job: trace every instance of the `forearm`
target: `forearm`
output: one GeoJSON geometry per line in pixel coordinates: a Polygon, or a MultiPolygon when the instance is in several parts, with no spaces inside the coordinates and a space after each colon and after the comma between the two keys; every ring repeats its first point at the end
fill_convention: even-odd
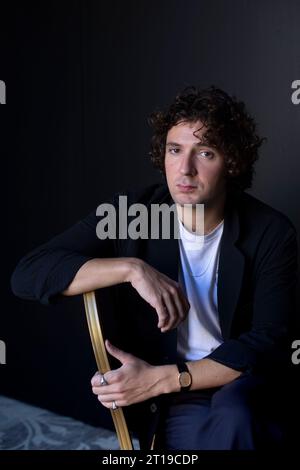
{"type": "MultiPolygon", "coordinates": [[[[192,376],[192,384],[190,390],[198,390],[222,386],[232,381],[241,375],[241,372],[230,368],[213,360],[205,358],[201,360],[187,362],[188,368],[192,376]]],[[[158,378],[157,383],[157,394],[170,393],[180,391],[180,388],[178,378],[178,369],[176,365],[169,365],[165,366],[159,366],[157,369],[158,378]]]]}
{"type": "MultiPolygon", "coordinates": [[[[131,354],[123,351],[106,341],[106,347],[109,353],[121,363],[121,367],[117,369],[105,373],[105,379],[107,384],[104,388],[101,384],[101,374],[96,373],[92,379],[93,391],[104,406],[110,408],[113,401],[117,401],[118,406],[125,406],[144,401],[163,394],[168,394],[180,391],[178,365],[172,365],[154,366],[131,354]]],[[[226,384],[238,377],[241,373],[220,364],[210,359],[204,359],[197,361],[187,363],[193,379],[191,390],[197,390],[216,387],[226,384]]]]}
{"type": "Polygon", "coordinates": [[[232,381],[241,375],[241,372],[234,369],[228,367],[213,360],[204,358],[204,359],[197,361],[187,362],[187,365],[192,376],[193,384],[192,382],[191,390],[203,389],[222,386],[232,381]]]}
{"type": "Polygon", "coordinates": [[[81,294],[85,292],[89,292],[97,289],[107,287],[121,283],[130,281],[132,272],[136,269],[140,262],[140,260],[133,258],[125,258],[103,258],[101,259],[97,258],[87,261],[78,271],[72,282],[69,285],[67,289],[62,292],[63,295],[70,296],[81,294]]]}

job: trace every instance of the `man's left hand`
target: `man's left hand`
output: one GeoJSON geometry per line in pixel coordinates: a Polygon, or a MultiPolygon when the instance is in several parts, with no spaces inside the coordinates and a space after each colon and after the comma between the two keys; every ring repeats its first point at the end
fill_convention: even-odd
{"type": "Polygon", "coordinates": [[[121,350],[114,346],[108,341],[105,342],[107,351],[114,357],[119,360],[122,364],[120,368],[110,371],[105,373],[104,379],[107,384],[103,385],[100,383],[102,375],[98,371],[93,377],[91,381],[93,393],[97,395],[100,402],[107,408],[113,408],[113,403],[118,407],[126,406],[146,400],[161,393],[159,385],[160,377],[159,371],[160,367],[153,366],[146,362],[128,353],[121,350]]]}

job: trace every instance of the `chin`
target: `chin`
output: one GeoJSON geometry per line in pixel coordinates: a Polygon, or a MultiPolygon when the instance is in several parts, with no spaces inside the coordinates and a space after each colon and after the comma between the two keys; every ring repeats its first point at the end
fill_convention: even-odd
{"type": "Polygon", "coordinates": [[[192,205],[198,204],[202,204],[205,199],[202,195],[202,197],[190,194],[184,194],[186,195],[181,194],[179,195],[177,195],[173,198],[175,202],[181,205],[186,204],[194,204],[192,205]]]}

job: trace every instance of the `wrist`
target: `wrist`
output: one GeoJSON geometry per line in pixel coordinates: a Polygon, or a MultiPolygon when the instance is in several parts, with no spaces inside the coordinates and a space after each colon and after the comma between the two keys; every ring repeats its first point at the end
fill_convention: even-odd
{"type": "Polygon", "coordinates": [[[157,395],[163,394],[167,394],[180,391],[180,387],[178,379],[178,369],[176,365],[172,364],[172,365],[157,366],[157,395]]]}
{"type": "Polygon", "coordinates": [[[144,262],[145,261],[138,259],[140,258],[129,257],[131,258],[125,258],[125,271],[124,282],[128,282],[132,283],[137,279],[141,277],[142,270],[142,266],[144,262]]]}
{"type": "Polygon", "coordinates": [[[177,365],[178,371],[179,373],[178,378],[181,391],[189,391],[192,385],[192,376],[190,371],[185,361],[179,360],[176,365],[177,365]]]}

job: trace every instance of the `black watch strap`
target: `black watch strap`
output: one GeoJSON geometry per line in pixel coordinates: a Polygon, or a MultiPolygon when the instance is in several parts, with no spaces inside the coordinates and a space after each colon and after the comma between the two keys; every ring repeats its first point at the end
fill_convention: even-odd
{"type": "Polygon", "coordinates": [[[179,373],[184,372],[189,372],[189,370],[186,363],[183,361],[178,361],[177,364],[178,369],[179,373]]]}

